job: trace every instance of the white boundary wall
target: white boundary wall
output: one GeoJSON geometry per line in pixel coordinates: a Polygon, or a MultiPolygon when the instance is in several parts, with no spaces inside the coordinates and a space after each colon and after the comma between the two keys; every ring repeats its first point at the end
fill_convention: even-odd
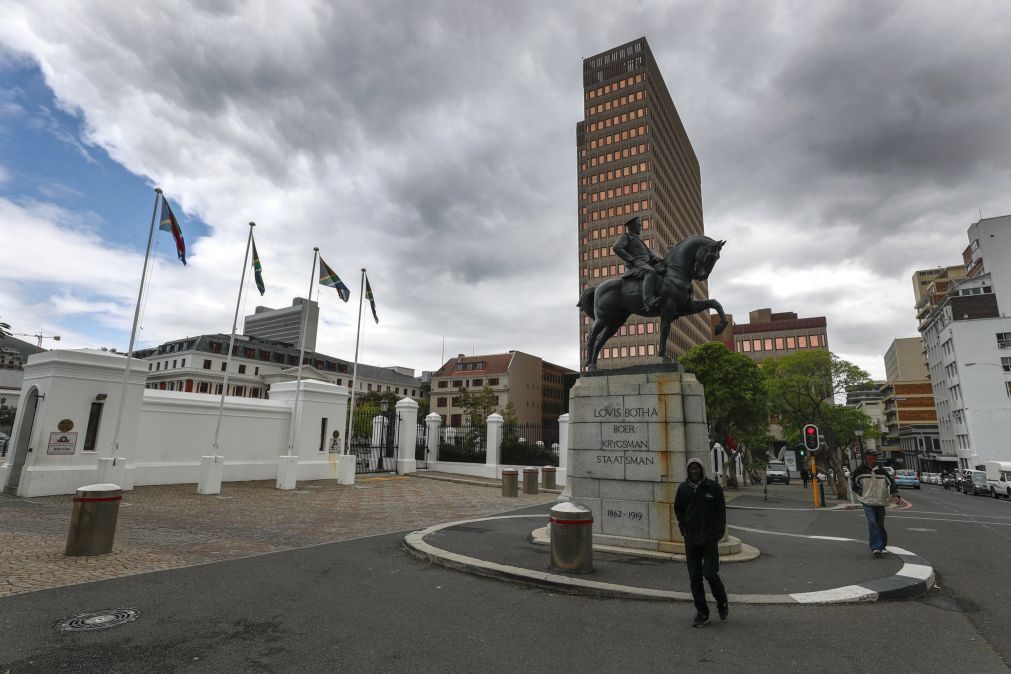
{"type": "MultiPolygon", "coordinates": [[[[126,360],[120,355],[90,350],[55,350],[31,356],[26,365],[22,397],[35,387],[40,396],[30,433],[21,433],[23,416],[31,412],[26,404],[19,407],[7,456],[0,467],[0,486],[16,483],[16,494],[26,497],[74,493],[77,488],[100,480],[99,463],[111,464],[113,438],[126,360]],[[78,437],[72,454],[48,454],[48,441],[62,420],[70,420],[78,437]],[[83,452],[91,404],[105,395],[95,451],[83,452]],[[13,465],[20,449],[24,465],[15,483],[13,465]]],[[[201,457],[214,454],[212,446],[219,396],[145,389],[146,363],[133,361],[127,392],[115,478],[127,490],[135,485],[197,483],[201,476],[201,457]]],[[[295,381],[272,385],[269,400],[226,397],[218,453],[223,456],[223,481],[274,479],[278,473],[278,457],[286,454],[296,388],[295,381]]],[[[345,431],[349,391],[332,383],[303,379],[294,453],[298,458],[298,480],[337,479],[344,456],[327,452],[332,430],[345,431]],[[323,451],[319,451],[321,436],[325,436],[323,451]]]]}

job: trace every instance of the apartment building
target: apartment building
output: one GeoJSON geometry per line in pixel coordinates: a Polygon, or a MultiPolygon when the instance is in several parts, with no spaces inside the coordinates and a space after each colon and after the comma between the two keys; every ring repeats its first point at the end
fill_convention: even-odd
{"type": "Polygon", "coordinates": [[[306,332],[304,348],[308,351],[315,351],[316,347],[319,313],[318,303],[301,297],[295,297],[290,307],[275,309],[263,306],[257,306],[254,313],[244,317],[243,335],[288,344],[296,347],[300,346],[301,332],[304,326],[306,332]]]}
{"type": "Polygon", "coordinates": [[[969,243],[962,253],[967,277],[951,284],[933,310],[921,321],[920,330],[926,350],[928,372],[935,401],[942,457],[955,457],[960,468],[973,468],[991,460],[1011,460],[1011,319],[1000,309],[1011,302],[1011,215],[979,220],[967,229],[969,243]]]}
{"type": "Polygon", "coordinates": [[[511,402],[516,412],[519,424],[533,426],[557,421],[558,416],[567,412],[569,392],[575,371],[545,361],[538,357],[518,351],[505,353],[469,356],[462,354],[450,359],[432,375],[430,410],[442,416],[444,426],[458,428],[467,424],[459,399],[459,389],[480,391],[489,386],[496,397],[496,405],[502,409],[511,402]]]}
{"type": "Polygon", "coordinates": [[[731,340],[732,350],[747,355],[757,362],[806,350],[829,350],[827,335],[827,320],[824,316],[807,318],[799,318],[796,312],[773,312],[768,308],[750,311],[748,323],[735,323],[732,328],[732,336],[722,341],[731,340]]]}

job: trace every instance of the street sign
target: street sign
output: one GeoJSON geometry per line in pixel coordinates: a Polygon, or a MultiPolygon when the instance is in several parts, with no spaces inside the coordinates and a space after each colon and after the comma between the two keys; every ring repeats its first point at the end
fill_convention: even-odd
{"type": "Polygon", "coordinates": [[[48,455],[72,455],[75,451],[78,433],[76,432],[55,432],[50,434],[47,452],[48,455]]]}

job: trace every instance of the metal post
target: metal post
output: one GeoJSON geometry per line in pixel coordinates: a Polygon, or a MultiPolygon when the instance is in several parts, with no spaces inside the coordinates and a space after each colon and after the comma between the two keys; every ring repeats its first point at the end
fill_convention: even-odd
{"type": "Polygon", "coordinates": [[[159,201],[163,197],[161,188],[155,188],[156,195],[153,208],[142,274],[129,345],[126,357],[125,371],[114,429],[112,449],[113,466],[115,465],[119,447],[119,437],[130,373],[130,369],[136,337],[140,309],[150,256],[151,246],[159,201]]]}
{"type": "Polygon", "coordinates": [[[237,319],[241,304],[247,262],[251,245],[254,222],[249,222],[249,231],[247,239],[247,245],[243,261],[239,290],[233,320],[223,380],[221,396],[220,396],[212,451],[214,455],[218,455],[220,431],[223,413],[224,400],[226,396],[232,357],[234,348],[237,325],[237,319]]]}

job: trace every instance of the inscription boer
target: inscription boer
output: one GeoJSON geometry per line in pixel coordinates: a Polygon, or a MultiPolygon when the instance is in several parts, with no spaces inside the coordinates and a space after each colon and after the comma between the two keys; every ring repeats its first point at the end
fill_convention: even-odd
{"type": "Polygon", "coordinates": [[[626,418],[650,418],[659,417],[658,408],[632,407],[623,408],[619,407],[606,407],[594,410],[594,418],[611,418],[615,419],[626,418]]]}
{"type": "Polygon", "coordinates": [[[596,458],[596,463],[601,464],[643,465],[655,465],[655,457],[651,456],[608,456],[598,455],[596,458]]]}
{"type": "MultiPolygon", "coordinates": [[[[646,439],[620,438],[615,439],[603,439],[601,449],[648,449],[648,443],[646,439]]],[[[637,435],[641,430],[637,424],[625,423],[627,424],[613,424],[611,430],[611,434],[616,435],[637,435]]]]}

